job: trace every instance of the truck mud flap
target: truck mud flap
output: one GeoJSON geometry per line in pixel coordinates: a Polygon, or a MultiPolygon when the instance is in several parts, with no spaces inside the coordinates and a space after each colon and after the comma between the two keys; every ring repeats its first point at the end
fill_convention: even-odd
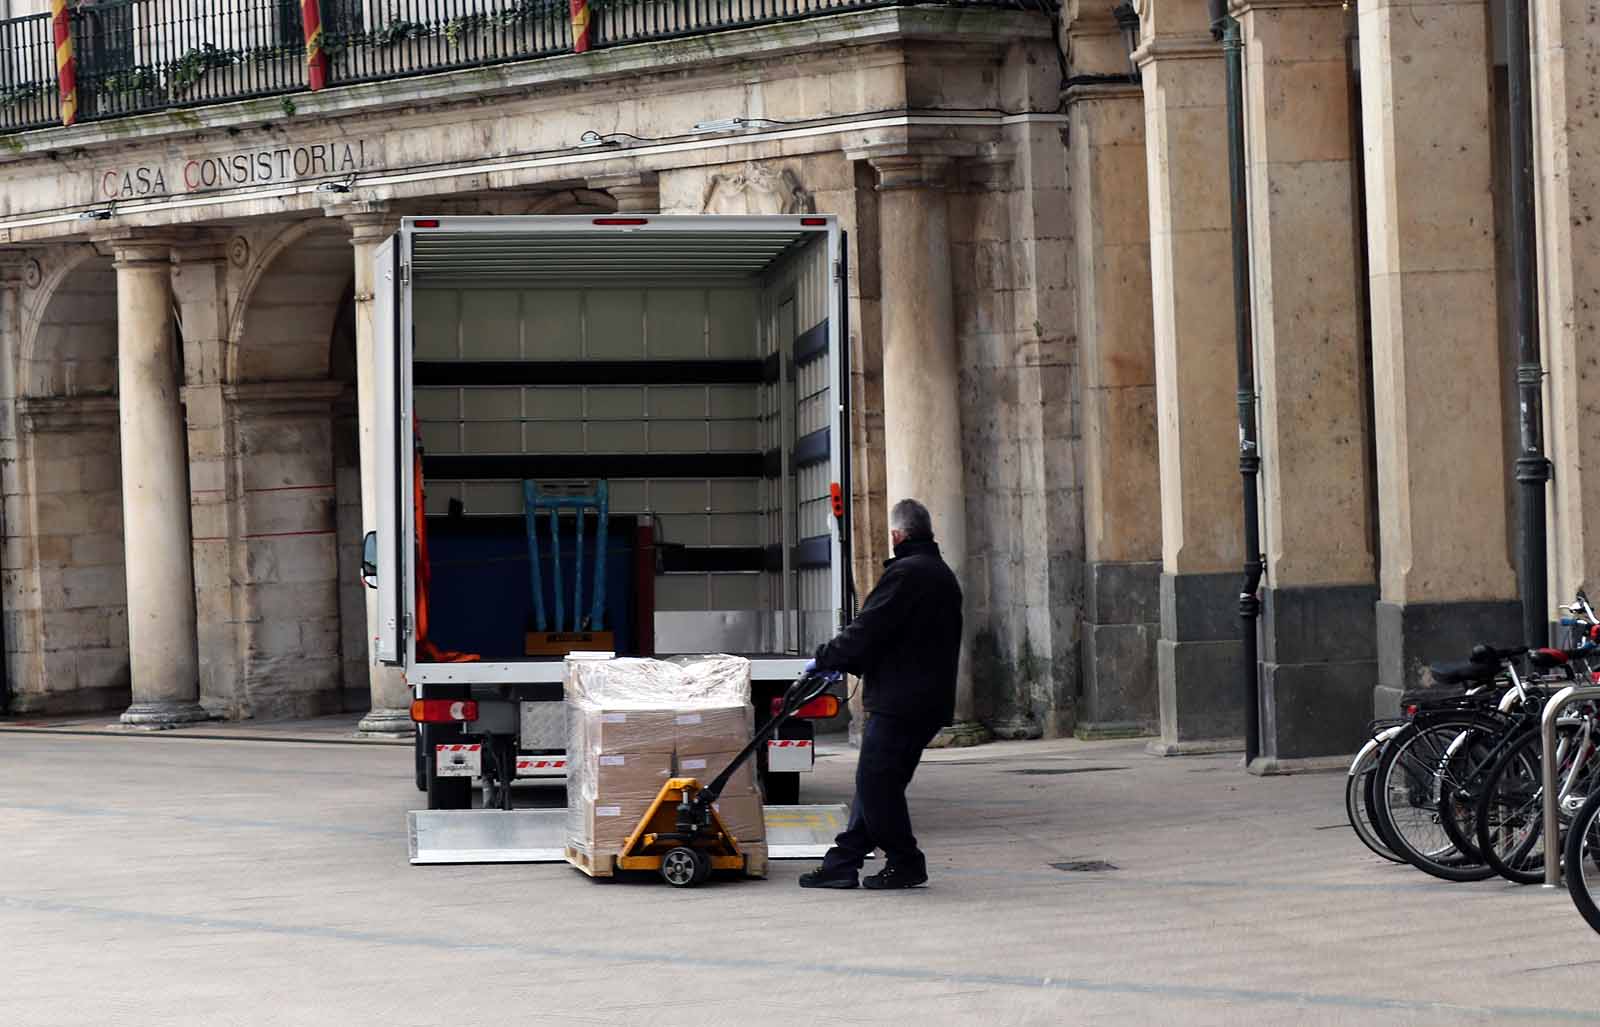
{"type": "MultiPolygon", "coordinates": [[[[566,809],[562,808],[511,810],[425,810],[408,812],[408,836],[411,865],[565,862],[566,809]]],[[[842,804],[765,806],[770,859],[819,859],[848,821],[848,808],[842,804]]]]}

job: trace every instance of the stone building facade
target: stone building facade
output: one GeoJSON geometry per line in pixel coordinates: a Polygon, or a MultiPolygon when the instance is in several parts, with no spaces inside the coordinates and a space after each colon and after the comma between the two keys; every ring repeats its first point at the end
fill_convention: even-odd
{"type": "MultiPolygon", "coordinates": [[[[688,4],[652,4],[657,32],[629,35],[615,4],[601,45],[466,59],[462,33],[509,33],[507,19],[380,30],[381,10],[343,4],[328,25],[367,20],[333,56],[335,72],[380,47],[393,73],[352,75],[318,91],[267,88],[233,58],[162,78],[218,95],[119,93],[101,75],[77,125],[38,125],[18,43],[0,83],[0,232],[0,449],[4,496],[4,639],[9,712],[28,715],[123,708],[130,723],[365,711],[368,731],[406,731],[404,680],[368,663],[358,544],[371,515],[372,251],[405,215],[477,213],[834,213],[848,232],[856,581],[870,585],[887,553],[887,505],[905,493],[924,497],[966,585],[969,623],[958,738],[1155,733],[1167,753],[1235,744],[1243,723],[1242,544],[1224,59],[1205,0],[998,3],[817,5],[781,22],[734,3],[717,25],[692,23],[688,4]]],[[[1250,286],[1263,475],[1262,770],[1351,750],[1365,721],[1466,641],[1519,636],[1511,465],[1516,427],[1507,292],[1504,22],[1484,2],[1280,0],[1233,5],[1244,38],[1250,286]]],[[[1584,582],[1599,549],[1582,527],[1593,320],[1592,175],[1576,157],[1600,128],[1585,103],[1600,62],[1581,4],[1533,4],[1542,333],[1553,479],[1549,521],[1551,602],[1584,582]]],[[[38,24],[25,0],[12,0],[12,40],[38,24]]]]}

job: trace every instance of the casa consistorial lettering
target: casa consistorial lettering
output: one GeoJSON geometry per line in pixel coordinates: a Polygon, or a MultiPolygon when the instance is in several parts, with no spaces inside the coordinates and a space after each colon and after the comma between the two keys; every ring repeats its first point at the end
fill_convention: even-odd
{"type": "Polygon", "coordinates": [[[338,140],[326,142],[255,148],[193,157],[186,160],[106,168],[99,172],[95,191],[99,199],[115,200],[134,199],[233,187],[252,186],[358,173],[373,165],[366,140],[338,140]]]}

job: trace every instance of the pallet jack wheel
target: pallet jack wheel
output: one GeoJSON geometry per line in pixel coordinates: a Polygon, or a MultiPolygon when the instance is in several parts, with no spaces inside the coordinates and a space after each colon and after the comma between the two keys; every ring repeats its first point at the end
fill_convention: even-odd
{"type": "Polygon", "coordinates": [[[689,887],[703,882],[710,874],[711,866],[709,858],[695,849],[680,846],[669,850],[662,858],[660,872],[663,879],[670,885],[677,887],[689,887]]]}

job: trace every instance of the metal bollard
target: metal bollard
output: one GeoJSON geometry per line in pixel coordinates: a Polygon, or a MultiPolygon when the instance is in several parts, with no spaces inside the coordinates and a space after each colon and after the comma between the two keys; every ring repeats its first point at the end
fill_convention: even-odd
{"type": "Polygon", "coordinates": [[[1557,789],[1555,758],[1557,721],[1562,713],[1574,703],[1600,698],[1600,686],[1568,686],[1555,694],[1547,703],[1541,715],[1541,728],[1542,742],[1541,767],[1545,848],[1545,887],[1558,887],[1561,882],[1561,867],[1562,847],[1559,834],[1559,797],[1557,789]]]}

